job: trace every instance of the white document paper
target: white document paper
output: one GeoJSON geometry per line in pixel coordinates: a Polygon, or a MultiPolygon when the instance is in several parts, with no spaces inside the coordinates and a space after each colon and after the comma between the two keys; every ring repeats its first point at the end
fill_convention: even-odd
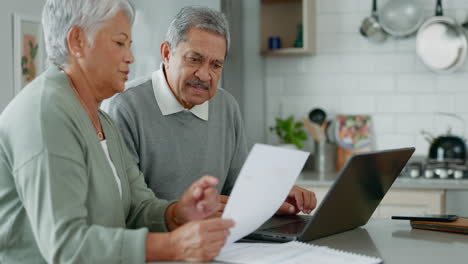
{"type": "Polygon", "coordinates": [[[293,186],[305,163],[309,154],[308,152],[260,144],[255,144],[245,162],[236,181],[225,209],[222,218],[227,219],[233,219],[236,225],[230,229],[231,233],[226,243],[225,248],[234,242],[253,232],[267,220],[272,217],[282,204],[293,186]]]}
{"type": "Polygon", "coordinates": [[[375,264],[382,263],[382,259],[342,251],[320,246],[293,241],[292,242],[277,244],[255,243],[237,243],[231,244],[228,248],[224,249],[222,254],[218,256],[215,260],[228,263],[245,264],[268,264],[272,263],[279,264],[327,263],[340,264],[375,264]]]}

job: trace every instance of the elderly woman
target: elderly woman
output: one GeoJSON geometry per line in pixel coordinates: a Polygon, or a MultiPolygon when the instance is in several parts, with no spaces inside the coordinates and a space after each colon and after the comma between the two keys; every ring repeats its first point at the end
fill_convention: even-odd
{"type": "Polygon", "coordinates": [[[108,116],[98,110],[98,105],[102,100],[122,91],[133,59],[130,49],[131,41],[131,28],[134,18],[134,11],[126,0],[47,0],[43,13],[43,25],[48,56],[53,66],[31,83],[9,104],[0,117],[0,263],[141,263],[145,261],[166,260],[207,261],[212,259],[220,252],[233,221],[218,219],[202,220],[217,211],[219,205],[218,196],[214,187],[218,182],[215,178],[206,176],[194,183],[176,203],[157,199],[144,183],[144,179],[131,158],[119,134],[108,116]]]}

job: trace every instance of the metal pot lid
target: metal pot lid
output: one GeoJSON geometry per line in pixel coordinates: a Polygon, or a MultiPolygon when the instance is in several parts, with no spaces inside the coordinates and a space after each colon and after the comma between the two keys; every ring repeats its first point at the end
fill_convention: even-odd
{"type": "Polygon", "coordinates": [[[457,25],[455,21],[447,17],[435,17],[425,22],[418,31],[416,42],[417,54],[426,65],[432,70],[440,72],[449,72],[453,71],[463,64],[466,55],[467,43],[466,37],[464,34],[463,29],[457,25]]]}

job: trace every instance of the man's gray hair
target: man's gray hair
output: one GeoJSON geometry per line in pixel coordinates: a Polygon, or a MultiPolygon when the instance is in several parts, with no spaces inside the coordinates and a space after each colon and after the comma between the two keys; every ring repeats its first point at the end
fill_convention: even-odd
{"type": "Polygon", "coordinates": [[[170,48],[174,52],[178,44],[182,41],[187,41],[187,33],[192,28],[202,29],[210,32],[218,34],[224,37],[226,41],[226,56],[230,46],[230,35],[228,22],[224,14],[216,10],[207,7],[195,6],[191,6],[182,8],[172,21],[166,34],[166,40],[169,44],[170,48]]]}
{"type": "Polygon", "coordinates": [[[60,67],[65,67],[68,63],[69,50],[67,44],[67,36],[70,30],[74,26],[78,26],[83,30],[87,37],[89,45],[93,45],[94,37],[96,33],[103,25],[107,21],[113,17],[120,11],[124,11],[128,18],[131,25],[133,25],[135,13],[134,9],[127,0],[47,0],[43,9],[42,18],[42,22],[44,34],[46,51],[50,62],[60,67]]]}

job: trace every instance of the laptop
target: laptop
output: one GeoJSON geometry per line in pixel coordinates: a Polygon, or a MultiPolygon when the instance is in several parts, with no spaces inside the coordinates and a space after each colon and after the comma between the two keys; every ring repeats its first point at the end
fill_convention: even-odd
{"type": "Polygon", "coordinates": [[[258,229],[245,238],[251,240],[259,240],[283,242],[296,240],[301,241],[309,241],[353,229],[366,224],[383,198],[414,152],[416,148],[397,149],[371,152],[354,154],[348,161],[313,215],[274,216],[265,223],[258,229]]]}

